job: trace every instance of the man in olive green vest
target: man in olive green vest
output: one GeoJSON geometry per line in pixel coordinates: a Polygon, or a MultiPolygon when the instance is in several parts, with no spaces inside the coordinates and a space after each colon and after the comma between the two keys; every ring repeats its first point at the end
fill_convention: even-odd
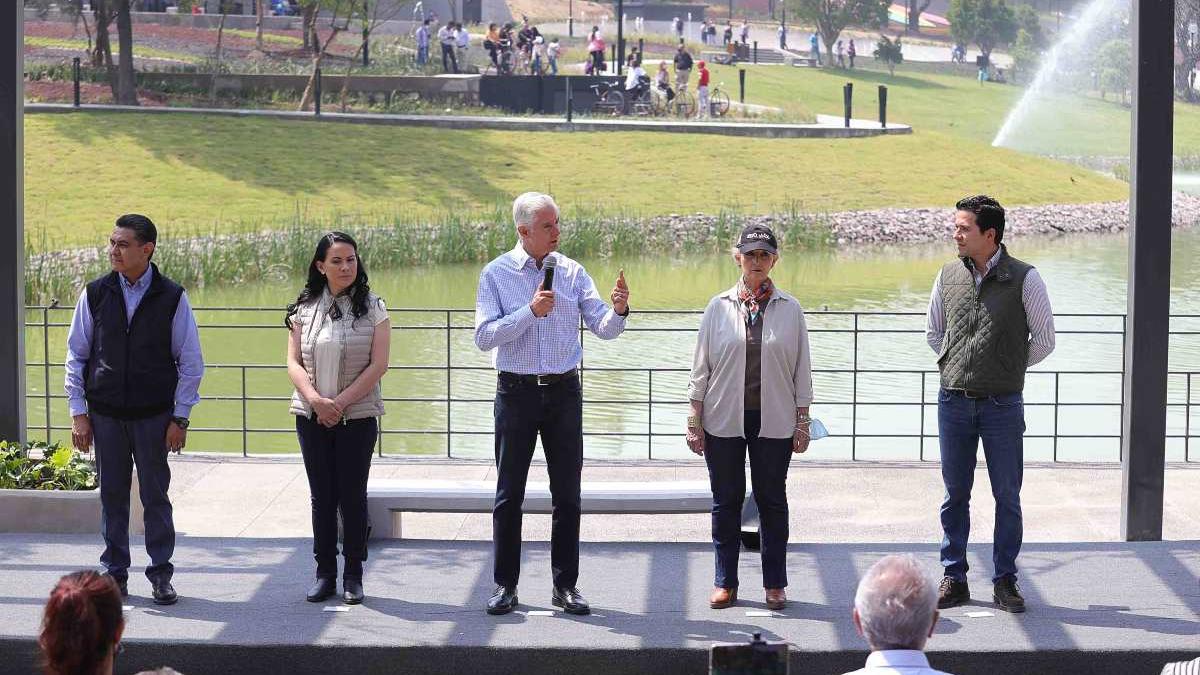
{"type": "Polygon", "coordinates": [[[939,587],[939,609],[949,608],[969,602],[966,551],[970,525],[969,506],[978,446],[982,441],[992,493],[996,503],[993,555],[993,599],[999,609],[1011,612],[1025,612],[1025,603],[1017,585],[1016,559],[1022,543],[1022,517],[1020,499],[1023,468],[1023,392],[1026,370],[1052,353],[1055,343],[1053,316],[1044,282],[1034,267],[1009,255],[1003,243],[1005,211],[995,199],[981,194],[956,203],[954,234],[959,259],[946,264],[936,277],[928,309],[927,342],[937,355],[941,381],[938,410],[941,469],[946,492],[939,512],[944,533],[940,554],[946,573],[939,587]]]}

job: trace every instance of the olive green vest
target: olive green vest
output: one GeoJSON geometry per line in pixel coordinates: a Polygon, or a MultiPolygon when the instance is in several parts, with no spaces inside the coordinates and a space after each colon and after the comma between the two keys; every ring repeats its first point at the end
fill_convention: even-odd
{"type": "Polygon", "coordinates": [[[946,264],[941,271],[941,296],[945,319],[945,333],[938,362],[942,388],[969,390],[991,395],[1021,392],[1023,388],[1028,359],[1030,332],[1022,297],[1024,279],[1032,266],[1008,255],[1002,244],[1001,253],[996,265],[984,278],[977,292],[969,260],[962,259],[946,264]]]}

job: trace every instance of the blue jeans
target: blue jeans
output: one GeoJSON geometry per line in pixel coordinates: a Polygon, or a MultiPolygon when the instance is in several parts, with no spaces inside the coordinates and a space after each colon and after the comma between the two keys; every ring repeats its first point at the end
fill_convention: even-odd
{"type": "Polygon", "coordinates": [[[965,581],[968,568],[966,554],[970,525],[969,506],[979,443],[982,439],[991,489],[996,505],[993,552],[994,582],[1006,577],[1017,577],[1016,559],[1021,546],[1023,529],[1020,496],[1023,474],[1023,434],[1025,430],[1022,393],[1006,394],[977,399],[967,398],[962,392],[940,389],[939,393],[938,420],[942,477],[946,490],[940,511],[944,536],[939,554],[947,576],[965,581]]]}
{"type": "Polygon", "coordinates": [[[715,587],[738,588],[738,563],[741,544],[741,516],[745,494],[745,463],[749,453],[753,495],[759,510],[761,535],[761,559],[764,588],[783,588],[787,586],[786,552],[789,535],[789,516],[786,489],[786,479],[792,453],[792,439],[760,438],[759,433],[761,417],[759,411],[745,411],[744,416],[744,437],[717,437],[705,433],[705,460],[708,468],[713,496],[712,519],[712,535],[715,551],[715,587]]]}
{"type": "Polygon", "coordinates": [[[427,44],[423,46],[418,46],[417,55],[417,63],[423,65],[428,62],[428,57],[429,49],[427,44]]]}

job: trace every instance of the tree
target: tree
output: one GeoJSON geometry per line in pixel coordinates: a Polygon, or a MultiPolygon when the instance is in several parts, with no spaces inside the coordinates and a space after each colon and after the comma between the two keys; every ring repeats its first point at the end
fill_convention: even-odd
{"type": "Polygon", "coordinates": [[[890,75],[894,75],[894,70],[897,65],[903,62],[901,37],[897,36],[895,40],[891,40],[885,35],[881,34],[873,54],[876,60],[884,61],[888,67],[890,75]]]}
{"type": "Polygon", "coordinates": [[[265,6],[267,0],[255,0],[256,26],[256,50],[260,52],[264,52],[263,23],[263,18],[266,12],[265,6]]]}
{"type": "Polygon", "coordinates": [[[117,69],[116,104],[138,106],[135,74],[133,62],[133,33],[130,0],[114,0],[116,5],[119,51],[119,61],[117,69]]]}
{"type": "Polygon", "coordinates": [[[1018,29],[1017,34],[1019,40],[1021,30],[1026,32],[1033,48],[1038,51],[1043,50],[1047,47],[1047,41],[1036,10],[1031,5],[1019,5],[1015,11],[1015,17],[1018,29]]]}
{"type": "Polygon", "coordinates": [[[315,11],[314,21],[311,27],[313,44],[316,47],[312,62],[312,71],[303,93],[299,108],[303,112],[314,100],[317,74],[329,47],[341,32],[348,29],[351,5],[355,0],[311,0],[318,10],[326,10],[330,12],[330,32],[328,38],[322,43],[316,30],[315,11]]]}
{"type": "Polygon", "coordinates": [[[833,63],[833,47],[843,29],[850,25],[883,26],[887,20],[887,10],[890,0],[786,0],[788,9],[803,22],[816,26],[825,44],[827,55],[826,63],[833,63]]]}
{"type": "Polygon", "coordinates": [[[996,46],[1003,44],[1011,44],[1016,38],[1018,27],[1015,12],[1002,0],[951,0],[947,16],[952,37],[956,40],[965,44],[972,43],[976,44],[985,58],[990,58],[990,54],[996,46]]]}
{"type": "Polygon", "coordinates": [[[920,24],[919,19],[921,14],[928,10],[933,0],[907,0],[907,9],[908,31],[919,34],[920,32],[920,24]]]}
{"type": "Polygon", "coordinates": [[[1175,44],[1181,56],[1180,62],[1175,65],[1174,72],[1174,80],[1175,90],[1187,100],[1194,100],[1194,94],[1192,87],[1191,73],[1200,56],[1200,40],[1193,40],[1189,27],[1194,24],[1200,24],[1200,0],[1175,0],[1175,44]]]}
{"type": "Polygon", "coordinates": [[[349,19],[357,18],[361,21],[362,31],[362,40],[355,54],[350,60],[343,80],[343,84],[340,96],[340,103],[343,113],[347,107],[350,79],[352,71],[360,56],[363,56],[363,66],[367,66],[367,51],[369,47],[370,35],[384,22],[394,19],[399,13],[402,7],[401,3],[391,3],[379,0],[351,0],[349,12],[349,19]]]}
{"type": "Polygon", "coordinates": [[[1027,73],[1031,74],[1035,72],[1040,58],[1040,50],[1036,45],[1036,41],[1023,26],[1019,31],[1016,39],[1011,48],[1011,55],[1013,59],[1013,80],[1016,81],[1017,77],[1022,77],[1027,73]]]}
{"type": "Polygon", "coordinates": [[[1096,65],[1101,87],[1101,95],[1104,99],[1106,91],[1112,91],[1120,94],[1121,103],[1126,103],[1128,92],[1131,82],[1131,69],[1132,65],[1131,46],[1128,40],[1111,40],[1102,45],[1097,55],[1096,65]]]}

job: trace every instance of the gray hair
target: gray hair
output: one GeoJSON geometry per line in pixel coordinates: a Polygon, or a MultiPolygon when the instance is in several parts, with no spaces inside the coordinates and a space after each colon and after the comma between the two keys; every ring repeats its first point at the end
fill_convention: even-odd
{"type": "Polygon", "coordinates": [[[935,587],[931,578],[911,554],[886,556],[874,564],[859,583],[855,597],[855,607],[858,612],[863,634],[872,650],[909,649],[922,650],[929,634],[936,608],[937,599],[935,587]]]}
{"type": "Polygon", "coordinates": [[[558,206],[550,195],[537,192],[527,192],[516,197],[513,203],[513,219],[516,227],[531,225],[538,213],[548,208],[552,208],[557,218],[559,211],[558,206]]]}

